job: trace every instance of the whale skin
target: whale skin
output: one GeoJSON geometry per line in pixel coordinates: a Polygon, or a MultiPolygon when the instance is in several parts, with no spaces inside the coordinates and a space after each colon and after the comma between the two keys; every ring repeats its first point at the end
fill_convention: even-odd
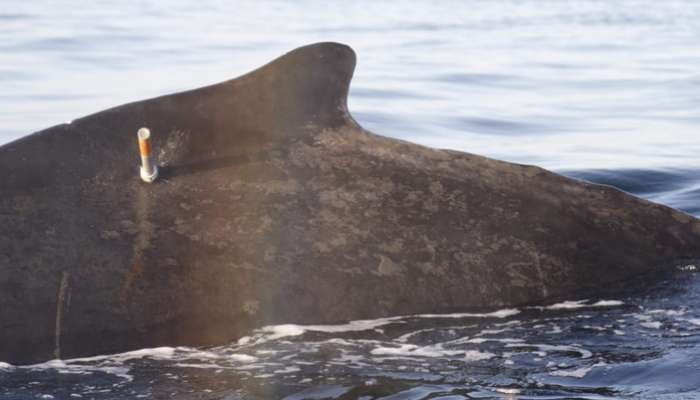
{"type": "Polygon", "coordinates": [[[685,213],[632,196],[614,188],[570,179],[534,166],[513,164],[462,152],[430,148],[367,132],[349,114],[346,101],[355,63],[354,50],[338,43],[320,43],[299,48],[244,76],[211,86],[127,104],[46,129],[0,147],[0,360],[22,364],[164,345],[212,345],[234,340],[263,325],[285,323],[330,323],[387,316],[489,309],[534,304],[580,295],[621,290],[632,277],[667,272],[669,260],[699,256],[700,222],[685,213]],[[139,180],[137,129],[148,126],[161,176],[153,185],[139,180]]]}

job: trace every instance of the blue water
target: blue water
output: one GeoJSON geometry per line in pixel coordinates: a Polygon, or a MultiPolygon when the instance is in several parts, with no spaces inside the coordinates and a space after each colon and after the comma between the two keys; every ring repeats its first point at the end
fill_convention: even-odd
{"type": "MultiPolygon", "coordinates": [[[[544,1],[360,1],[343,3],[310,0],[290,1],[69,1],[62,2],[2,0],[0,10],[0,143],[119,104],[223,81],[246,72],[298,46],[319,41],[338,41],[351,45],[359,55],[349,101],[350,111],[363,126],[377,133],[442,148],[450,148],[553,169],[574,177],[617,186],[623,190],[700,215],[700,9],[700,1],[544,1]]],[[[687,399],[700,397],[697,373],[700,357],[695,274],[689,273],[686,279],[650,296],[620,299],[625,305],[564,310],[521,310],[517,317],[404,321],[356,333],[303,333],[241,348],[236,344],[215,349],[166,349],[142,354],[19,369],[0,364],[0,395],[9,398],[128,398],[143,397],[199,399],[306,398],[395,398],[399,399],[516,398],[642,398],[687,399]],[[451,343],[457,338],[494,335],[502,340],[500,323],[512,323],[504,338],[522,342],[451,343]],[[379,357],[374,349],[409,345],[404,354],[431,345],[427,353],[379,357]],[[434,329],[400,342],[399,337],[429,328],[434,329]],[[555,348],[568,343],[591,354],[555,348]],[[240,353],[256,358],[247,363],[229,355],[240,353]],[[436,343],[452,351],[433,353],[436,343]],[[507,344],[541,345],[509,348],[507,344]]]]}

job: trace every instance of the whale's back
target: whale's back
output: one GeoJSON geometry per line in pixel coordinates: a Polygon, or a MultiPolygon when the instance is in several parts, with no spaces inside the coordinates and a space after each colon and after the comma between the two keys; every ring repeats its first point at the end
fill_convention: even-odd
{"type": "Polygon", "coordinates": [[[380,316],[487,308],[539,303],[573,294],[622,287],[626,279],[663,270],[668,260],[699,255],[700,223],[686,214],[637,198],[613,188],[568,179],[536,167],[511,164],[471,154],[432,149],[363,131],[347,112],[346,98],[355,63],[354,51],[341,44],[323,43],[300,48],[240,78],[195,90],[124,105],[42,131],[0,148],[0,360],[22,363],[161,345],[222,343],[239,337],[254,327],[276,322],[324,323],[380,316]],[[139,181],[136,130],[149,126],[162,177],[152,185],[139,181]]]}

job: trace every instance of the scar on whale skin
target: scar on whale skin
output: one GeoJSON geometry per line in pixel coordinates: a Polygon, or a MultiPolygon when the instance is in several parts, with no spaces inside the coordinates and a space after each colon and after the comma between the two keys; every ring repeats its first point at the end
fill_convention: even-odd
{"type": "Polygon", "coordinates": [[[126,304],[129,292],[134,283],[144,271],[143,258],[143,252],[150,246],[150,242],[154,228],[148,219],[150,204],[148,189],[140,187],[137,193],[135,209],[138,226],[137,236],[133,244],[132,252],[133,256],[130,270],[127,272],[126,279],[122,288],[121,295],[122,303],[126,304]]]}
{"type": "Polygon", "coordinates": [[[68,281],[70,274],[65,271],[62,274],[62,276],[59,288],[57,300],[57,306],[55,324],[55,347],[53,355],[55,359],[60,359],[61,354],[60,345],[62,322],[66,300],[66,294],[68,290],[68,281]]]}

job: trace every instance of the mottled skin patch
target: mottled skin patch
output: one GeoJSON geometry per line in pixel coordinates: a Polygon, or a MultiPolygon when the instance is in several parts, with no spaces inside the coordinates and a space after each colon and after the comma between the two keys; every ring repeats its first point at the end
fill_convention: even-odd
{"type": "Polygon", "coordinates": [[[512,164],[455,151],[437,150],[369,133],[358,126],[347,111],[346,96],[354,65],[354,52],[341,44],[319,44],[297,50],[252,73],[222,84],[118,107],[43,131],[0,148],[0,360],[21,363],[51,359],[57,346],[56,326],[60,320],[60,353],[64,358],[164,345],[205,345],[229,342],[262,325],[277,323],[328,323],[401,314],[449,312],[532,304],[623,287],[626,279],[652,272],[661,273],[667,260],[699,256],[700,222],[690,216],[634,197],[612,188],[571,180],[536,167],[512,164]],[[139,181],[136,130],[148,125],[161,169],[161,179],[150,186],[139,181]],[[66,298],[58,300],[65,274],[71,274],[66,298]]]}
{"type": "Polygon", "coordinates": [[[393,262],[390,258],[380,254],[379,259],[379,263],[377,267],[377,272],[380,276],[384,276],[399,275],[402,271],[400,267],[393,262]]]}

